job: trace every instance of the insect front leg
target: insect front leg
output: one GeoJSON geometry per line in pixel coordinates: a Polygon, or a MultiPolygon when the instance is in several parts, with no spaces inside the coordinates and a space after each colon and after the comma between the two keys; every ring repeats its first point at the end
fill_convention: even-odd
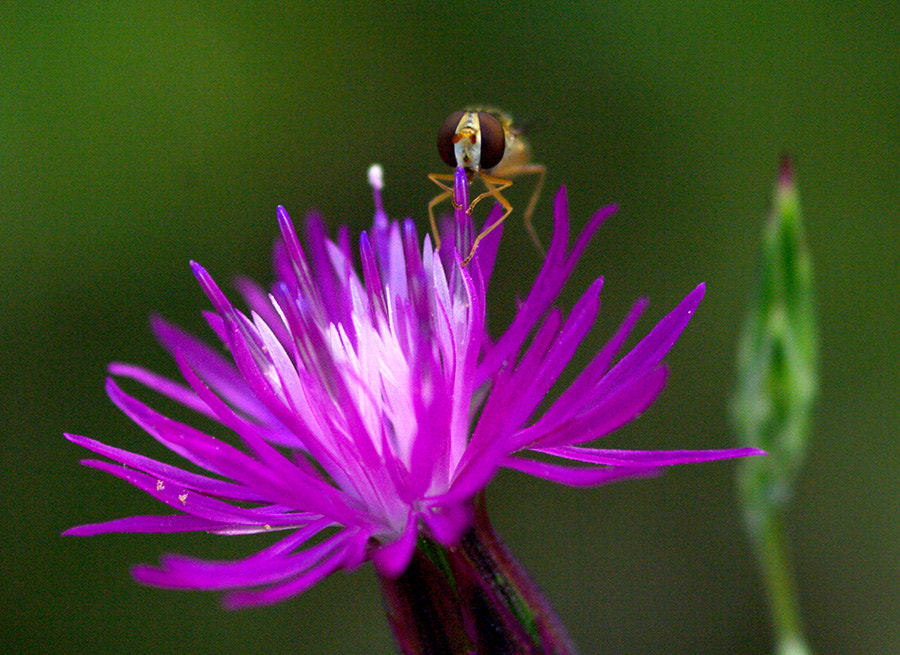
{"type": "Polygon", "coordinates": [[[444,183],[444,181],[454,181],[454,175],[450,174],[439,174],[433,173],[428,175],[428,179],[444,190],[430,200],[428,207],[429,218],[433,236],[435,241],[435,249],[439,251],[441,241],[434,213],[434,207],[449,198],[452,204],[456,207],[455,201],[453,198],[453,188],[444,183]]]}
{"type": "Polygon", "coordinates": [[[511,180],[491,176],[481,172],[479,175],[488,190],[476,197],[469,207],[469,213],[471,213],[473,207],[481,200],[489,196],[493,197],[504,207],[504,212],[500,219],[496,221],[476,236],[468,255],[462,262],[463,266],[467,265],[474,255],[480,242],[506,219],[512,211],[512,207],[509,202],[500,192],[512,185],[511,180]]]}

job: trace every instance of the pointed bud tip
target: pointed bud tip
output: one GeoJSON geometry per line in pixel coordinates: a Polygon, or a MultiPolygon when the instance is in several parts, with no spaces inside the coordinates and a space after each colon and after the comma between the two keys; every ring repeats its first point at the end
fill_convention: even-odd
{"type": "Polygon", "coordinates": [[[794,183],[794,177],[795,177],[793,161],[791,156],[786,152],[781,154],[778,182],[780,186],[785,187],[792,186],[794,183]]]}

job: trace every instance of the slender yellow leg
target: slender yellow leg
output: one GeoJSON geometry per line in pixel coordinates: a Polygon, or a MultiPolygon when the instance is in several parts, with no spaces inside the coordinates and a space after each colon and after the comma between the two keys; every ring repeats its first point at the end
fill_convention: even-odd
{"type": "Polygon", "coordinates": [[[487,190],[479,195],[470,202],[468,213],[471,213],[476,205],[482,200],[488,197],[493,197],[502,204],[502,196],[500,192],[508,188],[512,185],[512,180],[497,177],[489,175],[483,172],[477,174],[483,182],[487,190]]]}
{"type": "Polygon", "coordinates": [[[500,219],[492,224],[489,228],[481,232],[474,240],[468,256],[463,260],[462,265],[466,266],[474,255],[480,242],[506,219],[512,211],[512,207],[508,200],[499,192],[511,186],[512,181],[506,179],[493,177],[484,173],[478,173],[488,190],[477,197],[470,205],[468,211],[470,212],[477,202],[489,196],[493,196],[504,208],[504,212],[500,219]]]}
{"type": "Polygon", "coordinates": [[[429,202],[428,207],[429,218],[432,231],[435,242],[435,249],[439,249],[441,241],[434,213],[434,207],[449,198],[456,208],[455,200],[453,198],[453,188],[443,183],[444,180],[449,181],[454,180],[454,174],[437,174],[433,173],[428,175],[428,178],[443,190],[429,202]]]}
{"type": "Polygon", "coordinates": [[[524,221],[526,229],[533,242],[542,256],[546,254],[546,252],[532,222],[532,216],[535,210],[545,179],[546,167],[542,164],[527,164],[521,166],[516,169],[516,174],[533,174],[538,176],[537,182],[524,213],[524,221]]]}

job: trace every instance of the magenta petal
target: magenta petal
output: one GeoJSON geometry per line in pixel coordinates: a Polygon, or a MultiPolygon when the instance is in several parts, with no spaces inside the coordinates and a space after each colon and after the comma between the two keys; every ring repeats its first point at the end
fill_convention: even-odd
{"type": "Polygon", "coordinates": [[[516,458],[509,458],[503,462],[503,466],[526,473],[533,476],[569,486],[579,487],[603,485],[621,480],[657,476],[660,472],[659,468],[634,466],[588,468],[575,468],[516,458]]]}
{"type": "Polygon", "coordinates": [[[110,374],[119,377],[129,378],[199,413],[212,417],[212,414],[204,403],[198,399],[196,394],[188,387],[183,384],[172,381],[168,378],[134,365],[124,364],[114,362],[107,368],[110,374]]]}
{"type": "Polygon", "coordinates": [[[223,498],[245,501],[259,501],[263,498],[256,492],[244,486],[192,473],[161,462],[107,445],[92,439],[76,435],[66,434],[67,439],[92,451],[132,468],[143,472],[159,480],[223,498]]]}
{"type": "Polygon", "coordinates": [[[476,457],[467,459],[465,465],[458,468],[457,474],[449,491],[429,498],[428,500],[437,505],[457,503],[468,501],[484,488],[499,468],[499,463],[507,454],[506,449],[495,443],[489,445],[476,457]]]}
{"type": "Polygon", "coordinates": [[[135,516],[99,523],[82,525],[67,529],[61,535],[66,536],[92,536],[111,533],[173,533],[203,531],[210,531],[220,528],[222,524],[215,521],[184,514],[165,516],[135,516]]]}
{"type": "Polygon", "coordinates": [[[336,570],[342,567],[346,556],[347,547],[345,546],[331,556],[326,558],[300,575],[286,582],[273,585],[259,591],[250,591],[232,592],[224,597],[223,603],[227,609],[239,609],[245,607],[272,604],[302,593],[336,570]]]}
{"type": "Polygon", "coordinates": [[[240,276],[235,283],[236,288],[240,291],[250,309],[261,316],[266,323],[271,327],[282,343],[286,344],[290,343],[290,336],[279,315],[273,306],[269,295],[262,287],[252,280],[240,276]]]}
{"type": "Polygon", "coordinates": [[[397,577],[406,569],[412,557],[418,535],[418,521],[416,515],[410,515],[407,521],[407,525],[400,538],[392,543],[381,546],[376,550],[373,556],[373,562],[382,576],[397,577]]]}
{"type": "Polygon", "coordinates": [[[680,302],[678,306],[662,319],[641,342],[618,362],[601,381],[596,390],[598,394],[614,388],[630,377],[641,373],[658,365],[672,347],[692,317],[705,293],[705,285],[701,284],[680,302]]]}
{"type": "Polygon", "coordinates": [[[294,503],[296,497],[289,483],[275,477],[269,469],[254,459],[218,440],[190,427],[162,416],[144,405],[122,393],[114,383],[108,383],[108,391],[110,396],[122,410],[164,445],[188,460],[214,473],[225,476],[258,489],[279,502],[294,503]]]}
{"type": "Polygon", "coordinates": [[[233,562],[211,562],[180,556],[165,556],[159,568],[143,565],[133,567],[132,574],[138,581],[149,585],[172,589],[224,590],[242,587],[267,585],[291,579],[304,574],[316,566],[330,554],[343,548],[346,535],[339,534],[306,550],[276,558],[261,558],[257,556],[233,562]]]}
{"type": "Polygon", "coordinates": [[[605,397],[597,399],[597,404],[572,417],[566,417],[565,421],[551,427],[539,424],[511,436],[507,447],[511,453],[527,447],[546,447],[584,443],[604,436],[617,429],[635,418],[649,406],[664,387],[668,370],[662,367],[629,381],[605,397]]]}
{"type": "Polygon", "coordinates": [[[201,518],[219,522],[229,526],[237,525],[260,526],[270,525],[274,527],[303,525],[309,522],[309,515],[305,513],[287,514],[280,510],[267,512],[260,509],[249,509],[229,504],[188,489],[174,485],[168,485],[157,479],[122,466],[96,460],[83,460],[82,464],[105,472],[133,485],[172,508],[201,518]]]}
{"type": "MultiPolygon", "coordinates": [[[[264,421],[269,420],[271,415],[249,391],[247,383],[240,375],[233,362],[203,342],[162,319],[155,318],[152,323],[157,338],[172,355],[179,354],[204,381],[208,385],[240,411],[264,421]]],[[[142,379],[137,380],[180,402],[185,402],[165,388],[159,388],[146,382],[142,379]]],[[[113,372],[119,375],[128,373],[113,372]]],[[[187,401],[186,405],[191,406],[187,401]]]]}
{"type": "Polygon", "coordinates": [[[647,304],[646,300],[639,300],[634,305],[612,338],[595,356],[588,365],[536,423],[534,429],[539,432],[559,423],[582,409],[593,396],[592,390],[609,368],[614,357],[626,340],[647,304]]]}
{"type": "Polygon", "coordinates": [[[594,323],[599,309],[599,296],[603,281],[601,277],[593,283],[575,306],[571,315],[556,337],[551,347],[546,350],[540,366],[530,377],[529,381],[520,388],[519,401],[515,404],[523,409],[509,412],[516,418],[522,417],[520,422],[525,420],[549,391],[571,359],[579,345],[594,323]]]}
{"type": "Polygon", "coordinates": [[[446,546],[454,545],[458,540],[464,530],[471,524],[473,512],[470,503],[441,503],[433,502],[432,510],[422,514],[422,519],[428,528],[428,533],[435,541],[446,546]]]}
{"type": "Polygon", "coordinates": [[[709,450],[690,450],[644,451],[588,448],[575,446],[574,445],[534,450],[565,459],[587,463],[614,466],[641,466],[660,467],[759,455],[766,455],[765,451],[754,448],[740,448],[709,450]]]}

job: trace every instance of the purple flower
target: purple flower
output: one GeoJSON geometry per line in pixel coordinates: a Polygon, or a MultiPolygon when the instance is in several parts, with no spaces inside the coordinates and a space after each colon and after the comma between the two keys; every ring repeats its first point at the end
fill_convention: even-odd
{"type": "MultiPolygon", "coordinates": [[[[597,319],[602,278],[595,279],[567,316],[553,304],[594,233],[615,208],[600,209],[569,249],[568,209],[564,190],[555,197],[553,238],[543,267],[508,328],[495,340],[487,336],[485,297],[502,229],[484,239],[471,262],[464,268],[456,244],[471,243],[471,222],[461,209],[436,252],[427,236],[423,245],[412,221],[390,222],[381,207],[379,174],[372,170],[377,211],[371,232],[360,235],[358,257],[345,228],[333,242],[315,217],[305,222],[305,250],[284,208],[277,209],[281,238],[275,253],[276,280],[269,293],[245,280],[240,285],[249,313],[236,309],[201,265],[191,267],[216,311],[205,317],[228,352],[227,356],[162,320],[154,321],[155,335],[176,360],[185,382],[174,381],[132,365],[112,364],[112,376],[134,380],[222,425],[227,441],[163,415],[122,390],[115,378],[106,385],[112,401],[154,438],[193,465],[190,471],[80,436],[66,438],[112,461],[86,460],[82,463],[122,478],[175,510],[166,516],[136,516],[68,529],[67,535],[202,531],[230,535],[281,531],[275,543],[240,561],[218,562],[167,554],[158,567],[137,566],[132,573],[140,583],[180,589],[235,590],[225,598],[230,607],[273,603],[302,592],[337,569],[351,569],[371,558],[382,576],[397,576],[407,568],[420,533],[445,546],[453,546],[473,521],[472,501],[501,466],[574,487],[658,474],[662,467],[759,453],[753,449],[689,451],[612,450],[585,446],[635,418],[652,403],[666,382],[664,358],[696,310],[705,290],[700,284],[628,353],[616,359],[646,303],[638,301],[609,341],[544,413],[536,411],[597,319]]],[[[465,176],[457,173],[457,202],[467,207],[465,176]]]]}

